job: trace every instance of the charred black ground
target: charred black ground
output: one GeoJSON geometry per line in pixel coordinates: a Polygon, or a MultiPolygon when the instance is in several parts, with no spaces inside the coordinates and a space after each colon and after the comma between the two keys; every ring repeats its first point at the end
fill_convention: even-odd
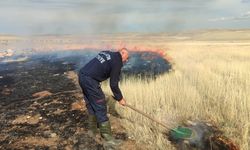
{"type": "MultiPolygon", "coordinates": [[[[81,98],[71,93],[63,93],[49,96],[38,99],[34,99],[33,94],[42,91],[49,91],[51,94],[78,89],[71,79],[67,78],[66,72],[71,71],[77,71],[92,58],[97,54],[97,51],[61,51],[59,52],[44,53],[25,56],[21,55],[2,59],[0,63],[0,144],[0,149],[47,149],[51,148],[58,149],[65,149],[66,146],[70,149],[104,149],[101,145],[86,134],[87,129],[86,126],[86,113],[79,110],[72,110],[71,105],[81,98]],[[22,121],[30,117],[33,117],[33,121],[22,121]],[[21,61],[14,61],[24,57],[28,59],[21,61]]],[[[133,52],[130,58],[130,62],[124,66],[123,74],[132,75],[154,76],[168,71],[172,66],[158,54],[149,52],[133,52]]],[[[115,132],[115,136],[126,141],[128,136],[123,132],[115,132]]]]}

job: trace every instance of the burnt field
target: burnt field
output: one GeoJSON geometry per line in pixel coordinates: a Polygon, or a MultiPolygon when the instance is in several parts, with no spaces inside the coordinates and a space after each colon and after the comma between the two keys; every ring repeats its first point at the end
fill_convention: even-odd
{"type": "MultiPolygon", "coordinates": [[[[72,71],[76,72],[93,57],[97,54],[97,51],[59,51],[55,52],[34,54],[28,56],[20,55],[4,58],[0,62],[0,145],[0,149],[51,149],[103,149],[101,144],[90,137],[86,134],[87,128],[86,116],[87,114],[84,107],[74,105],[82,99],[77,86],[73,80],[68,77],[68,72],[72,71]]],[[[124,67],[122,71],[123,76],[155,77],[171,69],[171,65],[163,58],[159,54],[151,52],[132,52],[129,62],[124,67]]],[[[115,136],[125,141],[129,141],[123,129],[118,131],[114,130],[115,136]]]]}

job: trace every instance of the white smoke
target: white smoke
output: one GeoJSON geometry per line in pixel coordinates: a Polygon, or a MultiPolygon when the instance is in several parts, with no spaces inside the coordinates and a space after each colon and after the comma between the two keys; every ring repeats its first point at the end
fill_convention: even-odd
{"type": "MultiPolygon", "coordinates": [[[[27,34],[74,34],[97,33],[137,32],[163,32],[180,31],[190,29],[196,29],[210,27],[206,23],[207,18],[216,18],[225,19],[219,17],[218,14],[233,13],[236,15],[239,14],[239,10],[243,10],[248,6],[244,6],[243,2],[232,0],[212,0],[208,1],[200,0],[140,0],[135,1],[129,0],[125,1],[119,0],[94,0],[90,1],[84,0],[77,0],[73,1],[67,0],[45,0],[41,1],[37,0],[22,0],[22,3],[18,0],[10,0],[6,1],[0,1],[0,18],[1,22],[0,27],[0,33],[27,34]]],[[[220,25],[224,26],[225,24],[220,25]]]]}

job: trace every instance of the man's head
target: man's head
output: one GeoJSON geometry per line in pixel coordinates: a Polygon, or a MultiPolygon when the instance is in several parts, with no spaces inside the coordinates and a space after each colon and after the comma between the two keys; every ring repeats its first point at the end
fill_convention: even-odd
{"type": "Polygon", "coordinates": [[[119,51],[122,57],[122,62],[124,62],[128,61],[129,55],[129,53],[127,49],[125,48],[121,48],[119,51]]]}

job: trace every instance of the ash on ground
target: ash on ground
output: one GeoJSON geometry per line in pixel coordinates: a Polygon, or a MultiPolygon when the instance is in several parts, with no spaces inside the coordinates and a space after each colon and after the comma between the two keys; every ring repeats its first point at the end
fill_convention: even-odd
{"type": "Polygon", "coordinates": [[[63,93],[55,95],[52,94],[76,89],[75,84],[63,73],[69,70],[71,66],[64,67],[58,63],[50,63],[45,61],[37,62],[28,61],[24,62],[19,62],[5,63],[0,65],[0,76],[3,76],[0,80],[0,149],[66,149],[83,149],[87,147],[90,149],[102,149],[102,145],[96,142],[90,137],[86,133],[87,118],[85,110],[77,109],[72,109],[72,104],[78,101],[80,99],[77,95],[70,93],[63,93]],[[49,91],[47,92],[40,92],[42,91],[49,91]]]}

